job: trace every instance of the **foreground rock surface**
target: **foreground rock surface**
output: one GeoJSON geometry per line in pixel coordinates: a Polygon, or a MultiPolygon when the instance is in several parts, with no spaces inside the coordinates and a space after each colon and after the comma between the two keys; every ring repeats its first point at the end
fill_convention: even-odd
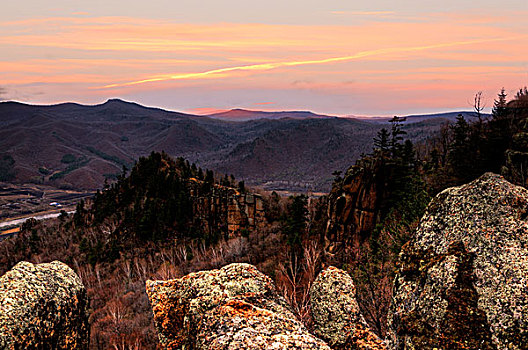
{"type": "Polygon", "coordinates": [[[80,279],[70,267],[58,261],[35,265],[28,262],[20,262],[0,278],[0,349],[88,349],[89,332],[87,309],[87,298],[85,289],[80,279]]]}
{"type": "Polygon", "coordinates": [[[330,267],[320,273],[310,289],[310,301],[312,316],[314,324],[314,333],[319,337],[324,340],[335,350],[356,349],[372,350],[383,349],[387,349],[385,345],[377,335],[370,330],[361,313],[356,298],[356,289],[352,279],[345,271],[332,267],[330,267]]]}
{"type": "Polygon", "coordinates": [[[243,349],[330,349],[325,343],[312,335],[305,328],[295,317],[284,299],[277,294],[271,279],[258,271],[254,266],[246,264],[231,264],[218,270],[204,271],[190,274],[182,278],[168,281],[147,281],[147,292],[154,312],[154,320],[162,347],[168,349],[228,349],[232,350],[243,349]]]}
{"type": "Polygon", "coordinates": [[[528,225],[526,221],[528,206],[528,190],[512,185],[498,175],[488,173],[464,186],[447,189],[438,195],[430,204],[413,239],[403,248],[400,257],[400,269],[395,281],[393,302],[389,316],[389,333],[392,347],[399,349],[528,349],[528,225]]]}

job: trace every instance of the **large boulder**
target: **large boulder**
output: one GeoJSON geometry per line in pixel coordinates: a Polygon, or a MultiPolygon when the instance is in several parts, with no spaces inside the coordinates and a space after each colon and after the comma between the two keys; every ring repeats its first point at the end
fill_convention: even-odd
{"type": "Polygon", "coordinates": [[[88,349],[89,331],[87,309],[87,298],[86,291],[80,279],[70,267],[58,261],[35,265],[28,262],[20,262],[0,278],[0,349],[88,349]]]}
{"type": "Polygon", "coordinates": [[[161,346],[167,349],[228,349],[232,350],[243,349],[329,349],[325,343],[307,332],[305,327],[295,317],[287,303],[276,291],[271,279],[258,271],[254,266],[246,264],[231,264],[220,269],[193,273],[182,278],[168,281],[147,281],[147,292],[153,309],[155,325],[157,329],[161,346]]]}
{"type": "Polygon", "coordinates": [[[386,349],[385,345],[377,335],[370,330],[362,315],[356,300],[356,289],[352,279],[345,271],[333,267],[329,267],[321,272],[312,285],[310,292],[310,303],[314,327],[314,333],[329,344],[331,348],[337,350],[354,349],[371,350],[386,349]]]}
{"type": "Polygon", "coordinates": [[[528,349],[528,224],[526,220],[528,212],[528,191],[521,187],[514,186],[498,175],[487,173],[471,183],[443,191],[431,202],[413,238],[402,248],[399,271],[395,280],[393,301],[389,315],[389,335],[393,348],[400,349],[528,349]]]}

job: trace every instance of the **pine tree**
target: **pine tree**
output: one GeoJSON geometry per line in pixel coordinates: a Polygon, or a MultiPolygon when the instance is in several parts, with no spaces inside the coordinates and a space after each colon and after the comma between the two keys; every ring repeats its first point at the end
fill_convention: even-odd
{"type": "Polygon", "coordinates": [[[377,135],[374,139],[374,148],[375,150],[379,150],[384,153],[388,151],[389,149],[389,140],[390,136],[389,132],[386,128],[382,128],[377,134],[377,135]]]}
{"type": "Polygon", "coordinates": [[[494,101],[494,105],[492,111],[493,120],[494,119],[502,119],[506,117],[507,111],[507,101],[506,99],[507,95],[505,92],[504,86],[498,95],[498,98],[494,101]]]}
{"type": "Polygon", "coordinates": [[[456,177],[461,181],[465,181],[470,178],[472,173],[470,164],[471,162],[470,136],[470,126],[462,115],[460,113],[456,119],[456,123],[451,127],[453,132],[453,142],[449,154],[449,163],[455,177],[456,177]]]}
{"type": "Polygon", "coordinates": [[[389,121],[391,124],[391,137],[389,145],[392,156],[394,158],[398,157],[400,153],[402,145],[401,143],[403,140],[403,135],[406,135],[406,132],[402,130],[402,123],[407,119],[404,117],[399,117],[395,116],[389,121]]]}

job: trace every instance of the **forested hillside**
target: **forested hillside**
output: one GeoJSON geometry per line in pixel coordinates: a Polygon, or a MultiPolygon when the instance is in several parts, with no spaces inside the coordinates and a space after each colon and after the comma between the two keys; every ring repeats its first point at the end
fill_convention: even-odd
{"type": "MultiPolygon", "coordinates": [[[[152,151],[165,152],[175,158],[183,157],[205,168],[228,174],[233,174],[247,183],[272,190],[329,191],[333,177],[326,169],[343,170],[371,148],[373,137],[382,125],[353,119],[321,116],[305,112],[266,113],[255,111],[244,111],[245,121],[233,121],[167,111],[118,100],[110,100],[103,104],[91,106],[69,103],[50,106],[34,106],[11,102],[0,102],[0,150],[0,181],[6,181],[44,184],[64,189],[101,189],[105,180],[115,181],[124,166],[130,169],[139,157],[148,156],[152,151]]],[[[412,140],[423,140],[439,129],[445,119],[436,117],[407,125],[412,140]]]]}

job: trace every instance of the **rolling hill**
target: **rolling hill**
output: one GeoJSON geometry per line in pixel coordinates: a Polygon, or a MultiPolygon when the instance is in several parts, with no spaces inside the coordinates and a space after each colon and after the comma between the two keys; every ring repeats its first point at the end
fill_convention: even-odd
{"type": "MultiPolygon", "coordinates": [[[[0,102],[0,163],[4,160],[8,175],[3,179],[12,182],[26,182],[42,183],[65,189],[100,189],[105,181],[115,179],[125,165],[128,169],[140,157],[154,151],[164,151],[175,157],[182,156],[202,167],[233,175],[251,185],[258,185],[268,189],[303,190],[329,190],[333,171],[345,169],[363,153],[371,149],[373,138],[382,125],[364,120],[316,115],[310,112],[267,112],[235,110],[218,115],[200,116],[147,107],[119,100],[110,100],[105,103],[91,106],[68,103],[50,106],[39,106],[10,102],[0,102]]],[[[405,127],[414,140],[424,138],[439,129],[445,118],[421,118],[418,123],[410,123],[405,127]]]]}
{"type": "Polygon", "coordinates": [[[274,112],[260,111],[256,111],[241,109],[234,109],[224,112],[217,113],[206,115],[211,118],[229,121],[246,121],[258,119],[278,119],[289,118],[296,119],[319,118],[332,118],[329,116],[316,114],[308,111],[282,111],[274,112]]]}

